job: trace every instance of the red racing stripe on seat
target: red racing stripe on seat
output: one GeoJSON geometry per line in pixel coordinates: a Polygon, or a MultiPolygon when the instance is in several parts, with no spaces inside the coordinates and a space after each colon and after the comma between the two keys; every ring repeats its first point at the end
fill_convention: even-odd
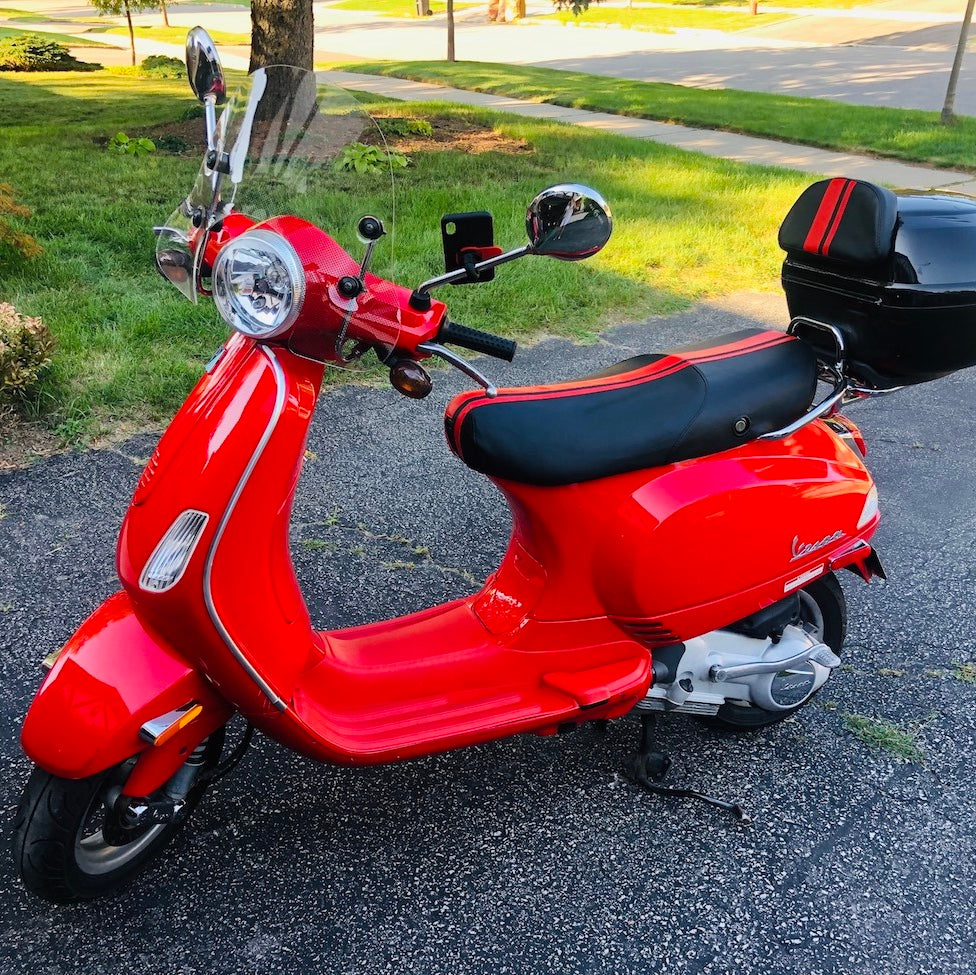
{"type": "Polygon", "coordinates": [[[447,418],[452,421],[452,434],[454,451],[461,457],[460,432],[464,421],[474,409],[503,401],[510,403],[577,396],[631,387],[666,377],[689,367],[762,350],[781,344],[798,340],[782,332],[768,330],[734,342],[686,352],[665,354],[662,358],[643,368],[611,377],[573,381],[545,386],[517,387],[499,390],[495,397],[487,397],[481,390],[473,390],[454,399],[447,409],[447,418]]]}
{"type": "Polygon", "coordinates": [[[810,253],[820,254],[822,245],[827,234],[839,200],[846,185],[850,181],[844,178],[835,178],[830,181],[815,215],[806,238],[803,244],[803,250],[810,253]]]}
{"type": "Polygon", "coordinates": [[[844,191],[843,195],[837,208],[832,225],[823,243],[821,254],[828,257],[830,247],[837,232],[856,184],[855,180],[850,180],[844,191]]]}

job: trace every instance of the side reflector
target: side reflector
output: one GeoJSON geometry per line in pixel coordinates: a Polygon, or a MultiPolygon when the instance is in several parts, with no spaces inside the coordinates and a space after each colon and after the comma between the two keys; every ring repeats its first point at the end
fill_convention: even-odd
{"type": "Polygon", "coordinates": [[[875,518],[879,510],[879,503],[877,487],[872,485],[865,499],[861,514],[857,524],[858,529],[862,528],[875,518]]]}
{"type": "Polygon", "coordinates": [[[203,512],[191,509],[181,513],[163,536],[145,565],[139,581],[140,588],[149,592],[162,592],[171,588],[178,582],[186,568],[197,544],[209,519],[209,515],[203,512]]]}

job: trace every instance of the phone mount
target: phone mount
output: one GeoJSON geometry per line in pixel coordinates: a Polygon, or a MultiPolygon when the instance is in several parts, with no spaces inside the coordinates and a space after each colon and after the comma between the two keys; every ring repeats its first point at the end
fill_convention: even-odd
{"type": "Polygon", "coordinates": [[[451,214],[442,218],[442,234],[447,272],[423,283],[411,295],[410,306],[417,311],[428,311],[431,306],[430,289],[446,284],[475,283],[491,280],[494,268],[530,254],[570,261],[582,260],[596,254],[609,240],[612,230],[612,218],[609,207],[599,192],[580,184],[559,184],[541,191],[528,206],[525,223],[529,240],[527,245],[505,252],[494,246],[491,215],[486,212],[451,214]]]}

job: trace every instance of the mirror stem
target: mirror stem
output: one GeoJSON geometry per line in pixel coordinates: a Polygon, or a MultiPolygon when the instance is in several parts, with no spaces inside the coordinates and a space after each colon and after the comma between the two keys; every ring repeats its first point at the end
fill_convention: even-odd
{"type": "MultiPolygon", "coordinates": [[[[430,279],[421,284],[413,293],[410,300],[411,307],[417,310],[425,310],[430,308],[430,289],[438,286],[468,279],[470,275],[469,268],[458,269],[430,279]]],[[[531,245],[525,245],[475,264],[470,270],[477,274],[481,272],[515,260],[532,253],[531,245]]]]}
{"type": "Polygon", "coordinates": [[[213,94],[208,94],[203,99],[205,118],[205,125],[207,148],[211,152],[216,149],[216,96],[213,94]]]}

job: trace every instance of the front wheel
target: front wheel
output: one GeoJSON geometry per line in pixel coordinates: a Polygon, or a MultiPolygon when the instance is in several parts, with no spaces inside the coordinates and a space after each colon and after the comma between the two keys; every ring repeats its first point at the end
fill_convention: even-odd
{"type": "MultiPolygon", "coordinates": [[[[840,584],[831,572],[811,583],[799,592],[801,621],[814,631],[817,637],[839,656],[846,635],[847,621],[846,601],[840,584]]],[[[795,706],[785,710],[769,711],[752,705],[729,702],[721,706],[715,716],[703,720],[712,725],[738,731],[750,731],[760,729],[788,718],[809,702],[812,694],[795,706]]]]}
{"type": "MultiPolygon", "coordinates": [[[[114,800],[134,765],[134,758],[93,776],[75,780],[61,778],[35,767],[27,783],[16,816],[13,839],[13,854],[17,871],[28,890],[52,902],[65,903],[95,898],[115,891],[142,871],[178,833],[207,786],[196,784],[187,794],[184,808],[176,819],[164,824],[150,824],[130,829],[122,827],[113,811],[114,800]]],[[[223,736],[221,731],[210,737],[204,756],[203,770],[215,765],[220,755],[223,736]]]]}

